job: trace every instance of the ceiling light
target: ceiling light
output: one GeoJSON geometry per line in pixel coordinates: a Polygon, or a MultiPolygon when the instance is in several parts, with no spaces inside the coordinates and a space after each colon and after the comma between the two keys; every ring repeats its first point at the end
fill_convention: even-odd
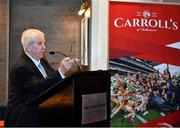
{"type": "Polygon", "coordinates": [[[78,15],[82,15],[85,11],[86,10],[86,6],[85,3],[83,3],[80,8],[79,13],[78,11],[78,15]]]}

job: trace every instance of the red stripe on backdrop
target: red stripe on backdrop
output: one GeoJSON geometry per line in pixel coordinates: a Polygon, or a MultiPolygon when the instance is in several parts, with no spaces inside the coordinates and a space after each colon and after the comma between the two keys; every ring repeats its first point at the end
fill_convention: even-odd
{"type": "Polygon", "coordinates": [[[121,58],[129,56],[139,54],[137,53],[125,50],[120,50],[115,48],[111,48],[110,51],[110,53],[108,53],[112,56],[109,58],[113,59],[117,58],[117,55],[120,59],[121,58]]]}
{"type": "Polygon", "coordinates": [[[109,19],[109,33],[110,59],[123,57],[124,56],[132,56],[137,57],[142,59],[146,59],[159,62],[172,64],[180,66],[180,49],[170,48],[165,45],[173,43],[180,42],[180,16],[179,14],[180,10],[180,6],[176,5],[158,4],[146,4],[140,3],[118,2],[110,2],[109,19]]]}
{"type": "Polygon", "coordinates": [[[180,114],[180,110],[179,110],[175,112],[170,114],[163,117],[158,118],[154,120],[148,122],[138,127],[163,127],[162,125],[160,126],[159,123],[166,123],[171,125],[175,127],[180,126],[180,119],[179,118],[180,114]]]}
{"type": "Polygon", "coordinates": [[[161,45],[157,43],[157,44],[148,43],[148,41],[145,45],[144,42],[139,41],[135,40],[131,40],[130,38],[125,38],[125,40],[122,36],[121,40],[117,41],[119,37],[112,36],[113,38],[113,40],[111,40],[110,58],[116,58],[122,57],[122,53],[124,57],[128,50],[128,55],[141,58],[143,59],[147,59],[152,60],[157,62],[166,63],[177,65],[179,65],[180,67],[180,51],[179,49],[175,49],[164,46],[161,45]],[[116,48],[116,55],[112,54],[114,48],[115,50],[116,48]],[[119,44],[117,48],[117,43],[119,44]],[[125,53],[122,51],[126,51],[125,53]]]}

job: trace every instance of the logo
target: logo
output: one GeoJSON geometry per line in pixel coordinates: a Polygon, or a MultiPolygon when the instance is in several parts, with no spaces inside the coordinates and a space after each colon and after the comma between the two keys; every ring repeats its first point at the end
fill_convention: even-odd
{"type": "Polygon", "coordinates": [[[119,17],[114,20],[114,26],[117,28],[127,28],[125,27],[135,28],[137,32],[138,31],[148,31],[155,32],[161,29],[177,31],[179,29],[178,22],[177,22],[171,18],[169,19],[163,20],[159,18],[158,17],[158,13],[156,12],[152,12],[148,10],[142,10],[144,11],[140,11],[136,12],[135,18],[129,19],[130,18],[119,17]]]}
{"type": "Polygon", "coordinates": [[[144,10],[146,11],[143,11],[143,16],[144,18],[148,18],[152,15],[151,14],[148,10],[144,10]]]}

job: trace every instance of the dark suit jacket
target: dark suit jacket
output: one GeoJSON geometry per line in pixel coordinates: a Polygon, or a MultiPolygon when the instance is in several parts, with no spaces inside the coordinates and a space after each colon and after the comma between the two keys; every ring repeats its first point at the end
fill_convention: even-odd
{"type": "Polygon", "coordinates": [[[15,64],[12,69],[10,75],[10,92],[7,110],[7,114],[5,122],[5,126],[39,126],[39,121],[38,104],[28,105],[27,105],[29,101],[30,101],[39,94],[43,91],[47,89],[49,87],[62,80],[62,78],[57,70],[54,70],[50,65],[45,59],[42,59],[41,62],[45,69],[48,75],[49,76],[45,79],[41,73],[30,58],[24,53],[23,53],[19,59],[15,64]]]}

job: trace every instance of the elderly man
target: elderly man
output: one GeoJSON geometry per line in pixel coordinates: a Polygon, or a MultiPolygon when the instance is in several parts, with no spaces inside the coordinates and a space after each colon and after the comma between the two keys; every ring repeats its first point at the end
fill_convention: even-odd
{"type": "Polygon", "coordinates": [[[27,105],[29,101],[30,101],[36,96],[49,87],[60,81],[64,78],[66,73],[70,70],[73,64],[73,61],[69,58],[67,57],[62,60],[57,70],[54,70],[50,65],[44,58],[45,53],[46,51],[45,40],[45,36],[43,32],[37,29],[26,29],[22,34],[21,41],[23,49],[23,52],[21,56],[12,68],[10,75],[10,92],[7,110],[7,114],[5,122],[5,126],[39,126],[39,121],[38,104],[31,105],[27,105]]]}

